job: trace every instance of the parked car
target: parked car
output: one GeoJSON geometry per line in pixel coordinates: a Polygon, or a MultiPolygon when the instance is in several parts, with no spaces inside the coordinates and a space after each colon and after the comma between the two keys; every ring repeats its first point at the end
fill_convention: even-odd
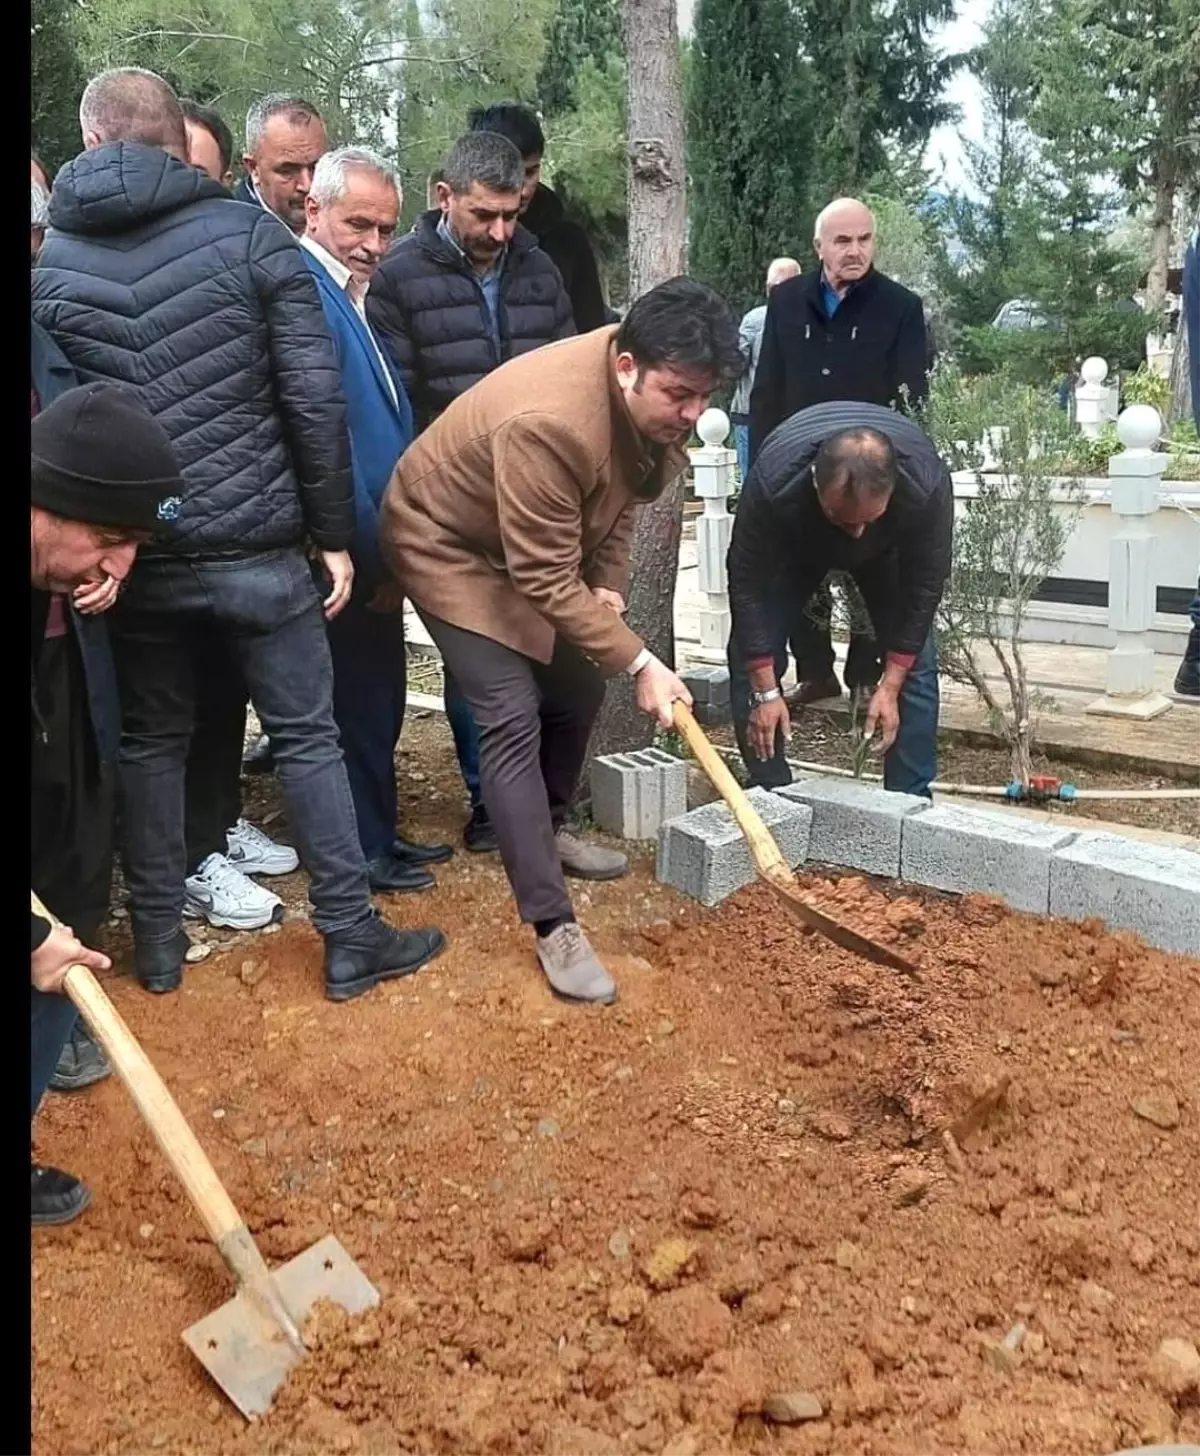
{"type": "Polygon", "coordinates": [[[1013,299],[1004,303],[991,321],[991,326],[1000,329],[1018,331],[1047,328],[1051,326],[1051,320],[1038,305],[1028,299],[1013,299]]]}

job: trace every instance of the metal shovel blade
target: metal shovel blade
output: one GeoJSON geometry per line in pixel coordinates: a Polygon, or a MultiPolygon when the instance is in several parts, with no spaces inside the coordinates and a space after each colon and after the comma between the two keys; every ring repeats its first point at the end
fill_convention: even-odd
{"type": "Polygon", "coordinates": [[[803,896],[797,885],[783,882],[782,877],[766,876],[765,881],[785,903],[794,916],[808,927],[829,940],[875,963],[899,970],[914,976],[919,974],[918,968],[910,959],[875,941],[819,910],[803,896]]]}
{"type": "MultiPolygon", "coordinates": [[[[252,1418],[269,1412],[278,1389],[302,1357],[248,1290],[240,1288],[233,1298],[183,1332],[183,1340],[245,1417],[252,1418]]],[[[354,1315],[379,1304],[379,1294],[334,1234],[327,1236],[272,1272],[272,1279],[288,1312],[301,1330],[316,1301],[324,1299],[354,1315]]]]}

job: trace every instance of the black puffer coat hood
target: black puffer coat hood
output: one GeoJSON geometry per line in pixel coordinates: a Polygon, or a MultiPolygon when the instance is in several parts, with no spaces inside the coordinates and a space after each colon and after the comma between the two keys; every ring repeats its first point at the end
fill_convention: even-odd
{"type": "Polygon", "coordinates": [[[52,336],[84,383],[98,378],[134,387],[170,436],[182,469],[185,489],[180,533],[164,551],[196,555],[255,551],[299,544],[306,535],[325,550],[348,547],[355,521],[339,369],[312,276],[289,229],[267,211],[233,201],[219,183],[156,148],[121,141],[86,152],[58,173],[50,204],[50,228],[33,279],[33,316],[52,336]]]}

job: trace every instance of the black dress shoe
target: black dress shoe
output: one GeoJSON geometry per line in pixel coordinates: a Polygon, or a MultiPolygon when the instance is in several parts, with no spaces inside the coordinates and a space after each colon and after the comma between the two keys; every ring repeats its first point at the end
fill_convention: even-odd
{"type": "Polygon", "coordinates": [[[465,827],[463,836],[465,847],[473,853],[490,853],[498,851],[498,843],[493,826],[483,805],[476,805],[465,827]]]}
{"type": "Polygon", "coordinates": [[[163,942],[138,943],[135,935],[135,974],[143,989],[154,994],[164,994],[178,990],[182,983],[184,959],[191,943],[185,931],[181,927],[172,938],[163,942]]]}
{"type": "Polygon", "coordinates": [[[49,1086],[53,1090],[66,1093],[80,1091],[110,1076],[111,1068],[103,1051],[93,1038],[82,1021],[78,1021],[64,1046],[49,1086]]]}
{"type": "Polygon", "coordinates": [[[56,1225],[68,1223],[80,1215],[90,1202],[90,1192],[82,1181],[56,1168],[31,1164],[31,1225],[56,1225]]]}
{"type": "Polygon", "coordinates": [[[435,887],[437,881],[429,872],[414,865],[403,863],[388,853],[367,863],[369,887],[374,892],[397,893],[416,893],[435,887]]]}
{"type": "Polygon", "coordinates": [[[363,926],[348,934],[326,938],[324,972],[326,997],[334,1001],[345,1001],[359,996],[382,982],[410,975],[441,953],[447,943],[444,934],[435,928],[399,932],[374,914],[363,926]]]}
{"type": "Polygon", "coordinates": [[[451,859],[454,851],[450,845],[423,845],[412,842],[397,833],[389,852],[393,858],[404,864],[421,865],[442,863],[451,859]]]}
{"type": "Polygon", "coordinates": [[[242,760],[242,773],[249,775],[264,774],[274,772],[275,762],[270,741],[265,734],[261,734],[255,742],[244,752],[242,760]]]}

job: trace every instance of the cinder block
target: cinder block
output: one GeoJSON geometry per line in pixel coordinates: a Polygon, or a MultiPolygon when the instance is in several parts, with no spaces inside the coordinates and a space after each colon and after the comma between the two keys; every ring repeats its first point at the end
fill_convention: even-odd
{"type": "Polygon", "coordinates": [[[852,868],[874,875],[893,877],[900,875],[902,824],[910,815],[924,812],[931,807],[928,799],[891,791],[856,780],[813,775],[774,792],[790,801],[810,805],[813,817],[808,853],[809,861],[852,868]]]}
{"type": "MultiPolygon", "coordinates": [[[[724,802],[706,805],[664,825],[659,836],[656,879],[712,907],[756,878],[749,846],[724,802]]],[[[789,801],[760,788],[752,788],[747,795],[773,835],[788,865],[794,868],[805,860],[813,811],[808,806],[789,801]]]]}
{"type": "Polygon", "coordinates": [[[1151,945],[1164,950],[1200,955],[1200,853],[1107,834],[1084,832],[1050,859],[1050,914],[1075,919],[1101,917],[1111,928],[1134,931],[1151,945]]]}
{"type": "Polygon", "coordinates": [[[625,839],[643,840],[654,839],[665,822],[687,812],[688,763],[661,750],[652,748],[635,753],[608,755],[595,759],[592,765],[590,781],[593,819],[601,829],[625,839]]]}
{"type": "Polygon", "coordinates": [[[1060,830],[998,811],[942,805],[902,819],[901,874],[905,880],[943,890],[985,894],[1002,898],[1013,908],[1047,914],[1049,906],[1050,856],[1075,838],[1073,831],[1060,830]]]}
{"type": "Polygon", "coordinates": [[[693,696],[693,711],[698,723],[706,726],[722,726],[731,720],[730,676],[727,668],[710,666],[706,667],[694,667],[682,674],[682,679],[693,696]]]}

